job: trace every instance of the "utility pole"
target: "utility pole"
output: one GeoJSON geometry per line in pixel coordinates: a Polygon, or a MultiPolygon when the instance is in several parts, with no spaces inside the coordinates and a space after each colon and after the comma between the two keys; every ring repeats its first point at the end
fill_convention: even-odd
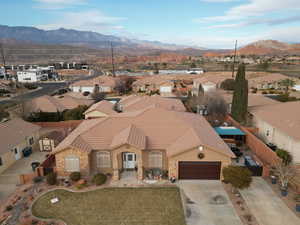
{"type": "Polygon", "coordinates": [[[114,57],[114,51],[112,41],[111,43],[111,55],[112,69],[112,74],[114,78],[115,76],[115,72],[114,57]]]}
{"type": "Polygon", "coordinates": [[[237,41],[236,39],[235,46],[235,50],[233,63],[232,70],[232,78],[234,78],[235,66],[236,57],[237,53],[237,41]]]}

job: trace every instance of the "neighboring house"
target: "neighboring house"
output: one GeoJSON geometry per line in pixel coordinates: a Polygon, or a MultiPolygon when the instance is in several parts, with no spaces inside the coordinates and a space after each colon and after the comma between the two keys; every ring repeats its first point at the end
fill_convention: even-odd
{"type": "Polygon", "coordinates": [[[283,149],[289,151],[292,155],[295,163],[300,164],[300,104],[299,100],[294,102],[291,102],[269,105],[254,108],[249,110],[252,120],[253,125],[258,128],[259,132],[259,136],[267,143],[271,143],[275,144],[278,148],[283,149]]]}
{"type": "Polygon", "coordinates": [[[46,112],[52,112],[50,113],[62,112],[69,109],[73,109],[79,106],[79,105],[83,105],[90,106],[93,102],[93,100],[85,99],[80,99],[69,96],[67,96],[69,95],[56,97],[52,96],[45,95],[40,97],[36,98],[31,101],[30,109],[28,109],[32,112],[41,112],[39,111],[46,112]]]}
{"type": "Polygon", "coordinates": [[[173,98],[168,98],[162,97],[158,95],[148,96],[138,96],[132,95],[122,99],[118,102],[116,107],[118,111],[125,112],[141,110],[154,106],[168,110],[176,111],[180,111],[183,112],[187,110],[181,100],[173,98]]]}
{"type": "Polygon", "coordinates": [[[0,174],[6,169],[12,165],[16,160],[23,158],[23,154],[22,150],[23,150],[27,147],[32,147],[38,141],[39,137],[39,133],[40,127],[31,123],[24,121],[20,119],[12,119],[5,122],[1,122],[0,125],[0,174]]]}
{"type": "Polygon", "coordinates": [[[27,83],[34,82],[38,82],[42,80],[44,76],[44,75],[40,69],[30,69],[28,70],[22,71],[18,71],[17,74],[17,80],[22,83],[24,83],[29,82],[27,83]]]}
{"type": "Polygon", "coordinates": [[[168,81],[164,82],[159,85],[159,91],[160,95],[165,96],[170,96],[172,93],[174,86],[174,82],[168,81]]]}
{"type": "MultiPolygon", "coordinates": [[[[270,105],[281,104],[281,102],[277,101],[263,95],[259,94],[248,94],[248,112],[253,109],[264,106],[270,105]]],[[[219,92],[220,94],[228,105],[228,112],[231,112],[231,108],[232,104],[233,95],[231,94],[219,92]]]]}
{"type": "Polygon", "coordinates": [[[85,118],[86,119],[91,119],[96,118],[107,117],[111,115],[117,114],[118,113],[114,110],[115,104],[112,103],[108,101],[104,100],[101,101],[92,105],[89,109],[84,112],[85,118]]]}
{"type": "Polygon", "coordinates": [[[117,84],[118,78],[116,78],[109,76],[98,76],[98,77],[91,79],[78,81],[72,84],[70,87],[71,88],[73,92],[86,92],[93,93],[96,85],[97,86],[99,87],[99,92],[109,93],[113,92],[117,84]]]}
{"type": "Polygon", "coordinates": [[[271,89],[269,88],[279,89],[281,88],[280,81],[287,79],[290,79],[290,77],[280,74],[275,73],[271,73],[266,76],[262,76],[251,78],[253,79],[248,79],[248,87],[251,88],[256,88],[260,90],[263,89],[271,89]]]}
{"type": "Polygon", "coordinates": [[[222,168],[231,164],[231,160],[235,157],[229,148],[209,124],[204,117],[199,115],[185,112],[170,111],[160,108],[155,107],[135,112],[123,113],[104,118],[83,121],[69,136],[62,141],[55,150],[56,166],[56,170],[59,176],[66,176],[73,172],[78,171],[85,175],[91,175],[100,172],[107,174],[111,174],[114,181],[120,178],[122,171],[129,169],[136,169],[138,179],[143,179],[145,173],[151,169],[156,169],[167,172],[169,177],[173,177],[181,179],[220,179],[222,168]]]}

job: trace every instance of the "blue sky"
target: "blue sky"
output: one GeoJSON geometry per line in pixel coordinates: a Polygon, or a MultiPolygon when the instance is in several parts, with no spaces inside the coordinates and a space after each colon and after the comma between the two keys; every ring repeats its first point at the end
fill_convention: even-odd
{"type": "Polygon", "coordinates": [[[114,34],[120,36],[139,39],[164,41],[164,42],[188,45],[194,45],[213,48],[233,48],[235,39],[239,40],[239,45],[244,45],[257,40],[266,39],[274,39],[289,42],[300,42],[300,0],[1,0],[1,6],[0,23],[5,25],[18,26],[33,26],[45,29],[69,28],[81,30],[93,31],[106,34],[114,34]]]}

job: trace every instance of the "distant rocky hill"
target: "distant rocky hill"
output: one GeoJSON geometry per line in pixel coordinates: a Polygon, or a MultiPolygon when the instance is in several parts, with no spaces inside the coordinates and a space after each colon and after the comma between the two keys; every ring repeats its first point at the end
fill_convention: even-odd
{"type": "MultiPolygon", "coordinates": [[[[238,49],[238,54],[241,55],[295,55],[300,55],[300,44],[292,44],[276,41],[278,40],[261,40],[247,45],[238,49]]],[[[230,55],[234,54],[234,50],[228,50],[226,51],[216,51],[212,52],[210,51],[205,54],[205,56],[211,57],[215,56],[230,55]]]]}
{"type": "Polygon", "coordinates": [[[115,36],[111,35],[106,35],[94,32],[88,31],[80,31],[72,29],[66,29],[62,28],[55,30],[44,30],[33,27],[17,26],[13,27],[13,26],[0,25],[0,39],[14,39],[20,41],[29,41],[34,43],[45,44],[54,44],[71,45],[83,47],[96,48],[100,49],[103,48],[108,48],[112,42],[114,47],[118,48],[122,47],[127,48],[137,48],[154,49],[177,50],[186,48],[189,46],[186,46],[171,44],[154,41],[139,40],[120,37],[115,36]]]}

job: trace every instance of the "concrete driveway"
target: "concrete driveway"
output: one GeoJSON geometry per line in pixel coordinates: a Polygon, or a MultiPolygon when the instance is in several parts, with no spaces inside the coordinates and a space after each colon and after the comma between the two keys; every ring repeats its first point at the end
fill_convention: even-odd
{"type": "Polygon", "coordinates": [[[186,217],[187,225],[243,225],[239,217],[236,213],[230,200],[222,185],[221,181],[201,180],[188,180],[184,181],[179,181],[179,186],[183,193],[183,195],[187,197],[187,200],[182,200],[187,204],[184,204],[186,209],[186,217]],[[225,204],[219,205],[211,204],[211,198],[217,195],[223,195],[227,201],[225,204]]]}
{"type": "Polygon", "coordinates": [[[241,192],[242,196],[245,200],[249,208],[252,213],[256,218],[259,224],[264,225],[300,225],[300,220],[285,204],[273,191],[269,186],[262,178],[258,177],[253,177],[253,182],[249,189],[243,190],[241,192]]]}
{"type": "Polygon", "coordinates": [[[45,155],[48,153],[42,152],[37,151],[32,153],[29,157],[23,158],[15,162],[12,166],[7,169],[1,174],[0,175],[0,202],[4,200],[11,194],[16,190],[17,185],[21,184],[20,183],[19,176],[21,174],[32,173],[31,163],[36,161],[41,162],[45,160],[45,155]]]}

